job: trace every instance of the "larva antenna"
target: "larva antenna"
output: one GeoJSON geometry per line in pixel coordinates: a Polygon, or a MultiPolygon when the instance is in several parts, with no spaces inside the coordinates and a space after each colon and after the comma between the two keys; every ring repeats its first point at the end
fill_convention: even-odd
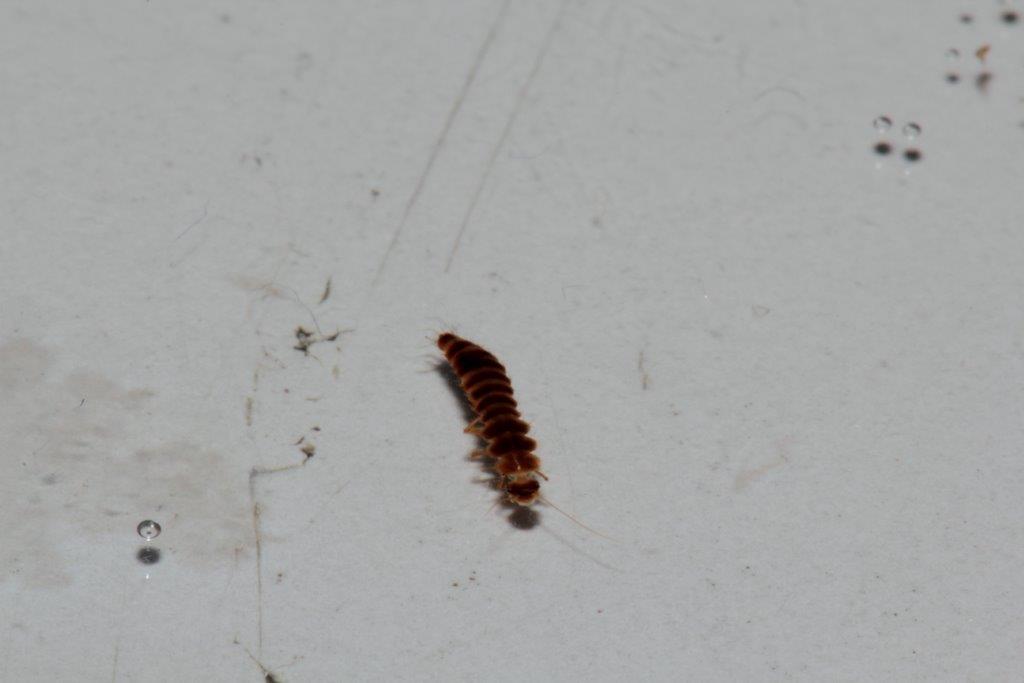
{"type": "Polygon", "coordinates": [[[546,505],[551,507],[576,524],[590,532],[600,537],[613,542],[618,543],[620,542],[616,539],[608,536],[584,524],[580,521],[570,514],[564,511],[552,502],[542,494],[538,494],[538,498],[546,505]]]}
{"type": "Polygon", "coordinates": [[[487,511],[483,516],[485,517],[491,514],[504,500],[504,496],[497,498],[493,504],[489,507],[487,511]]]}
{"type": "Polygon", "coordinates": [[[457,334],[457,326],[447,321],[437,317],[432,316],[427,319],[430,322],[437,324],[429,329],[432,336],[431,343],[436,342],[437,337],[443,332],[452,332],[457,334]]]}

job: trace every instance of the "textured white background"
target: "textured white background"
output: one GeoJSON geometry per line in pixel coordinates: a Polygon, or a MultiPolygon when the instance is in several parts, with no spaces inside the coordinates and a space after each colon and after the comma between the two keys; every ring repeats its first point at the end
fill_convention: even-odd
{"type": "Polygon", "coordinates": [[[1018,680],[1024,663],[1021,511],[1024,377],[1021,165],[1024,149],[1024,21],[1006,25],[995,2],[689,1],[271,2],[8,0],[0,5],[0,675],[6,681],[162,681],[501,680],[1018,680]],[[596,537],[548,508],[532,531],[512,527],[471,460],[460,407],[436,371],[430,337],[448,326],[491,349],[507,364],[542,449],[551,500],[616,541],[596,537]],[[148,517],[162,523],[160,563],[140,565],[135,524],[148,517]],[[891,116],[893,156],[875,156],[877,115],[891,116]],[[341,336],[296,352],[296,327],[341,336]],[[911,120],[925,131],[911,144],[899,132],[911,120]],[[986,93],[972,83],[983,68],[994,74],[986,93]],[[909,143],[925,154],[916,165],[900,157],[909,143]],[[302,463],[301,436],[317,453],[302,463]],[[984,66],[973,50],[991,44],[984,66]]]}

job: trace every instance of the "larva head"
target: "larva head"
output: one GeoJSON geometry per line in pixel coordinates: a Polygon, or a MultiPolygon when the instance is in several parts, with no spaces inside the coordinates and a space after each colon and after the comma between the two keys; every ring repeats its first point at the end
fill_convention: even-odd
{"type": "Polygon", "coordinates": [[[530,475],[526,475],[512,478],[505,484],[505,489],[509,499],[516,504],[526,506],[531,504],[537,500],[539,496],[540,483],[530,475]]]}
{"type": "Polygon", "coordinates": [[[446,332],[439,335],[437,341],[437,345],[442,352],[446,351],[448,346],[458,339],[456,335],[450,332],[446,332]]]}

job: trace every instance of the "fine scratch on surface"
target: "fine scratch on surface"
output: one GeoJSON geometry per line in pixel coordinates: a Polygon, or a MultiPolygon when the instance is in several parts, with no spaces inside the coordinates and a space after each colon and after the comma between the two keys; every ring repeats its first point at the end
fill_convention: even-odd
{"type": "Polygon", "coordinates": [[[194,221],[181,232],[177,236],[174,241],[177,241],[183,237],[194,228],[204,221],[207,217],[210,203],[208,200],[203,209],[202,215],[194,221]]]}
{"type": "Polygon", "coordinates": [[[432,149],[425,166],[407,202],[398,226],[380,262],[371,284],[371,289],[377,284],[391,254],[398,242],[413,208],[417,202],[427,179],[470,90],[476,79],[480,67],[484,62],[497,33],[505,17],[511,0],[504,0],[493,23],[477,53],[472,66],[447,116],[441,131],[432,149]]]}
{"type": "MultiPolygon", "coordinates": [[[[120,644],[122,639],[123,621],[118,625],[113,656],[111,679],[111,683],[116,683],[119,663],[120,644]]],[[[123,615],[127,602],[127,583],[122,588],[121,609],[123,615]]]]}
{"type": "Polygon", "coordinates": [[[649,376],[644,367],[645,353],[642,349],[638,357],[638,370],[641,375],[641,382],[643,391],[649,389],[649,376]]]}
{"type": "Polygon", "coordinates": [[[305,458],[300,462],[273,468],[261,468],[253,467],[249,474],[249,493],[252,506],[252,521],[256,555],[257,610],[257,655],[262,658],[263,646],[263,598],[261,510],[256,494],[256,481],[258,477],[282,472],[303,467],[309,460],[311,456],[307,454],[305,458]]]}
{"type": "Polygon", "coordinates": [[[236,639],[233,644],[240,645],[252,661],[257,665],[264,677],[264,683],[280,683],[280,680],[255,656],[243,645],[236,639]]]}
{"type": "Polygon", "coordinates": [[[112,683],[116,683],[117,675],[118,662],[119,658],[120,642],[120,637],[115,644],[112,669],[112,675],[111,679],[112,683]]]}
{"type": "Polygon", "coordinates": [[[738,493],[746,488],[753,482],[763,477],[770,471],[786,464],[790,461],[788,457],[790,448],[794,440],[792,436],[787,436],[776,441],[776,445],[777,457],[771,461],[758,467],[742,471],[736,475],[734,489],[738,493]]]}
{"type": "Polygon", "coordinates": [[[255,478],[258,471],[254,468],[250,474],[250,495],[253,499],[252,512],[253,529],[255,539],[256,557],[257,601],[257,651],[262,657],[263,633],[263,597],[262,574],[262,556],[260,522],[260,508],[258,502],[255,502],[255,478]]]}
{"type": "Polygon", "coordinates": [[[462,221],[444,270],[445,273],[449,272],[459,246],[501,150],[504,146],[514,126],[531,87],[541,69],[563,17],[569,0],[563,0],[556,15],[548,29],[539,49],[530,72],[521,87],[502,132],[492,149],[486,166],[480,177],[462,221]]]}

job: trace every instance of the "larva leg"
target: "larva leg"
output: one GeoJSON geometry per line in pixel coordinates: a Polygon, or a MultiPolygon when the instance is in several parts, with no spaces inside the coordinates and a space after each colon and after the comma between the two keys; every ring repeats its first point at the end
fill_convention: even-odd
{"type": "Polygon", "coordinates": [[[479,435],[483,428],[483,424],[479,418],[477,418],[472,422],[464,428],[464,433],[470,433],[475,435],[479,435]]]}
{"type": "Polygon", "coordinates": [[[474,451],[470,454],[470,458],[474,459],[486,457],[491,457],[485,449],[479,449],[474,451]]]}

